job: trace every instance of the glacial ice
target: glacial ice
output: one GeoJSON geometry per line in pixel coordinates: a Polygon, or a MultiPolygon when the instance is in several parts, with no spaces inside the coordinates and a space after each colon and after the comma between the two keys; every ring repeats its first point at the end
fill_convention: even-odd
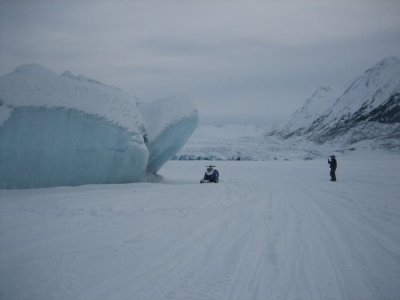
{"type": "Polygon", "coordinates": [[[173,97],[156,100],[150,103],[140,103],[139,108],[143,117],[145,132],[145,138],[149,153],[147,171],[153,173],[157,172],[165,162],[181,149],[194,130],[197,126],[198,121],[197,117],[193,117],[193,108],[191,103],[179,97],[173,97]],[[187,115],[178,112],[175,108],[179,107],[181,111],[187,112],[187,115]]]}
{"type": "Polygon", "coordinates": [[[198,115],[192,104],[184,99],[174,98],[157,100],[152,103],[139,103],[137,99],[124,93],[118,89],[81,76],[74,76],[68,72],[58,75],[38,65],[23,65],[10,74],[0,77],[0,188],[26,188],[103,183],[119,183],[143,181],[148,173],[156,173],[163,164],[179,150],[197,126],[198,115]]]}
{"type": "Polygon", "coordinates": [[[67,185],[75,185],[93,183],[116,183],[142,180],[145,173],[148,153],[141,136],[130,132],[106,121],[102,118],[92,115],[85,114],[75,109],[66,109],[35,107],[19,107],[14,109],[10,118],[0,129],[0,155],[2,159],[0,177],[3,186],[10,188],[67,185]]]}

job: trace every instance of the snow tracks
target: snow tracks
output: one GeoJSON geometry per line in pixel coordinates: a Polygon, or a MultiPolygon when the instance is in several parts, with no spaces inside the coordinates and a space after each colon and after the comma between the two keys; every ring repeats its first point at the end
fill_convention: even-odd
{"type": "Polygon", "coordinates": [[[116,299],[155,300],[159,299],[186,300],[239,299],[398,299],[400,294],[400,239],[397,232],[400,227],[400,213],[398,177],[399,161],[395,160],[341,162],[336,183],[329,182],[329,171],[325,161],[222,162],[217,164],[221,175],[219,184],[198,184],[204,168],[202,162],[169,162],[162,171],[166,181],[158,184],[143,183],[123,185],[89,186],[21,191],[1,191],[0,230],[0,299],[116,299]]]}

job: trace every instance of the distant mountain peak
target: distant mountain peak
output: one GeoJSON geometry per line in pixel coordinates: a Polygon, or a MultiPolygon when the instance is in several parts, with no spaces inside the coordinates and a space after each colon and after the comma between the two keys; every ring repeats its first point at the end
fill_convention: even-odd
{"type": "Polygon", "coordinates": [[[15,74],[30,75],[38,75],[42,76],[45,75],[49,76],[53,76],[56,74],[54,73],[48,69],[38,64],[31,63],[33,64],[25,64],[21,65],[15,69],[13,73],[15,74]]]}
{"type": "MultiPolygon", "coordinates": [[[[321,108],[321,102],[327,102],[325,101],[327,97],[327,96],[331,94],[334,90],[329,86],[321,86],[315,90],[312,94],[306,101],[303,107],[303,110],[306,106],[309,109],[316,110],[314,109],[320,110],[317,112],[321,112],[320,109],[327,109],[328,108],[325,103],[322,103],[323,107],[321,108]],[[314,107],[318,105],[318,108],[314,107]],[[312,107],[309,106],[314,106],[312,107]]],[[[330,105],[332,104],[331,102],[330,105]]],[[[316,112],[318,111],[313,111],[316,112]]]]}
{"type": "Polygon", "coordinates": [[[399,137],[400,121],[400,59],[394,55],[384,58],[366,71],[349,85],[347,89],[338,97],[334,97],[330,87],[320,87],[305,101],[304,105],[293,114],[285,126],[276,128],[266,135],[277,135],[286,139],[292,137],[301,137],[322,144],[327,142],[332,143],[340,143],[345,146],[353,144],[363,140],[374,140],[377,145],[383,145],[382,147],[397,149],[391,141],[399,137]],[[379,138],[379,142],[375,141],[379,138]]]}
{"type": "Polygon", "coordinates": [[[332,88],[329,86],[321,86],[317,88],[312,95],[312,97],[318,96],[320,93],[324,93],[332,91],[332,88]]]}
{"type": "Polygon", "coordinates": [[[400,64],[400,58],[396,56],[390,56],[383,58],[381,61],[376,64],[377,67],[381,67],[390,66],[394,64],[400,64]]]}
{"type": "Polygon", "coordinates": [[[68,70],[64,71],[61,75],[61,76],[69,78],[74,78],[75,76],[68,70]]]}
{"type": "Polygon", "coordinates": [[[336,98],[333,89],[329,86],[319,86],[305,102],[302,107],[301,107],[292,114],[289,121],[278,127],[275,131],[278,135],[286,138],[295,135],[299,135],[303,134],[306,129],[310,126],[315,119],[327,111],[331,107],[334,102],[336,98]]]}
{"type": "Polygon", "coordinates": [[[388,99],[395,90],[400,91],[400,59],[394,56],[390,56],[383,59],[366,71],[363,75],[359,77],[352,83],[338,100],[332,108],[332,111],[330,121],[340,115],[350,115],[359,110],[361,106],[366,106],[370,108],[375,107],[381,104],[388,99]]]}
{"type": "Polygon", "coordinates": [[[399,70],[400,64],[400,58],[399,58],[395,56],[389,56],[384,58],[376,64],[370,68],[366,70],[364,75],[360,77],[367,76],[379,76],[381,71],[386,72],[390,72],[390,70],[399,70]]]}

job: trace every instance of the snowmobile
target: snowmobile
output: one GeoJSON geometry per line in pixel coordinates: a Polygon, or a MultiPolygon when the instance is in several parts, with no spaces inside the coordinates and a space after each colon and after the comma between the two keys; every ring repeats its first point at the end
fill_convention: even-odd
{"type": "Polygon", "coordinates": [[[199,182],[202,183],[210,183],[215,182],[213,183],[218,183],[219,178],[219,174],[218,170],[214,169],[216,167],[212,165],[209,166],[205,166],[207,167],[207,171],[205,173],[203,179],[199,182]]]}

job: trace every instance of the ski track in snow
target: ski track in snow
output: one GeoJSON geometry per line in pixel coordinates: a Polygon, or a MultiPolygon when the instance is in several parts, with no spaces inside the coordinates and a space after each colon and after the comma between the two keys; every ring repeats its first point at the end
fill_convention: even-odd
{"type": "Polygon", "coordinates": [[[95,185],[26,190],[0,190],[0,299],[7,299],[186,299],[400,299],[400,215],[399,156],[391,156],[383,159],[361,159],[339,158],[338,183],[328,182],[329,170],[325,160],[304,161],[234,162],[217,162],[221,181],[217,184],[198,184],[206,162],[187,162],[171,161],[162,169],[163,183],[140,183],[120,185],[95,185]]]}

